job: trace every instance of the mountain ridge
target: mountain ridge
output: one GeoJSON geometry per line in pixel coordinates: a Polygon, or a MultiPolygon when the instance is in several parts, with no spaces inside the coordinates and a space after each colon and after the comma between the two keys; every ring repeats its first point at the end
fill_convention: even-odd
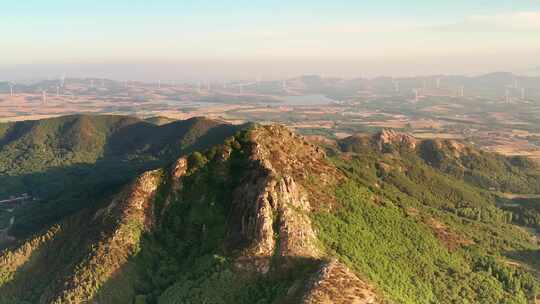
{"type": "Polygon", "coordinates": [[[0,134],[0,199],[27,193],[40,203],[29,204],[17,210],[15,215],[17,219],[12,231],[17,236],[25,236],[48,224],[60,219],[57,209],[66,210],[66,214],[72,213],[113,193],[135,176],[147,170],[154,169],[164,166],[183,154],[213,146],[243,127],[198,117],[183,121],[177,121],[158,126],[134,117],[109,115],[73,115],[42,120],[0,124],[0,129],[7,131],[0,134]]]}
{"type": "MultiPolygon", "coordinates": [[[[106,199],[107,203],[97,210],[85,209],[32,238],[0,253],[0,301],[27,301],[41,303],[264,303],[452,303],[459,301],[478,303],[529,303],[538,293],[538,279],[533,277],[532,265],[526,255],[538,256],[538,245],[527,232],[514,224],[511,211],[499,208],[496,199],[483,184],[460,178],[442,166],[431,163],[422,142],[402,133],[387,131],[371,136],[357,136],[338,143],[341,150],[316,146],[283,126],[269,125],[242,129],[216,146],[182,155],[166,166],[148,171],[106,199]]],[[[460,162],[463,155],[482,153],[449,142],[432,146],[445,153],[443,161],[460,162]]],[[[510,160],[494,158],[506,165],[510,160]]],[[[519,163],[512,170],[524,170],[519,163]]]]}

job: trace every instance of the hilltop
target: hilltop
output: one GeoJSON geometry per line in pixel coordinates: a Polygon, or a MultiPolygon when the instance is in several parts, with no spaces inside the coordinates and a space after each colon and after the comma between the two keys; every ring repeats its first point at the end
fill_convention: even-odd
{"type": "Polygon", "coordinates": [[[25,236],[74,212],[89,204],[95,204],[116,191],[131,179],[145,171],[163,166],[173,161],[179,156],[200,149],[204,149],[221,142],[227,137],[233,135],[239,127],[203,118],[195,118],[163,124],[156,124],[133,117],[109,115],[74,115],[56,118],[0,124],[0,200],[26,192],[40,202],[18,210],[15,215],[17,220],[11,232],[19,236],[25,236]]]}
{"type": "Polygon", "coordinates": [[[479,187],[485,189],[511,193],[540,193],[540,172],[537,164],[525,157],[519,156],[509,157],[480,150],[457,140],[441,139],[417,139],[409,134],[388,130],[384,130],[373,135],[362,134],[344,138],[337,143],[343,152],[353,152],[358,153],[375,150],[382,153],[399,152],[403,156],[414,154],[419,157],[428,165],[438,170],[479,187]]]}
{"type": "MultiPolygon", "coordinates": [[[[145,172],[104,199],[99,208],[88,208],[64,217],[55,224],[26,240],[22,240],[0,253],[0,301],[43,303],[385,303],[528,303],[538,294],[535,260],[540,249],[535,238],[515,221],[513,211],[501,207],[494,193],[476,180],[461,178],[433,160],[426,143],[407,134],[387,131],[371,136],[365,135],[348,138],[327,149],[311,143],[283,126],[271,125],[243,128],[215,145],[179,156],[171,163],[145,172]]],[[[465,155],[483,154],[473,148],[452,141],[432,145],[450,162],[464,164],[465,155]]],[[[520,175],[525,167],[532,172],[537,169],[520,164],[503,171],[520,175]]]]}

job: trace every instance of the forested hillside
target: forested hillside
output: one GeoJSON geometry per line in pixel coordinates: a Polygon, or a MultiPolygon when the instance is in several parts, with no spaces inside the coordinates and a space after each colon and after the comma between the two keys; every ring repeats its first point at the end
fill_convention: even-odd
{"type": "MultiPolygon", "coordinates": [[[[393,132],[346,139],[335,146],[324,149],[280,126],[251,126],[207,149],[198,149],[160,168],[148,171],[103,199],[100,208],[84,210],[62,218],[55,224],[26,240],[22,240],[0,253],[0,303],[295,303],[472,303],[529,304],[539,293],[539,246],[529,210],[534,201],[515,209],[521,202],[502,198],[492,187],[458,175],[433,161],[421,142],[407,135],[393,132]]],[[[506,174],[535,176],[535,167],[508,162],[510,167],[500,167],[506,174]]],[[[467,154],[483,154],[467,147],[467,154]]],[[[452,163],[460,155],[452,153],[452,163]]]]}
{"type": "Polygon", "coordinates": [[[158,125],[132,117],[105,115],[76,115],[35,121],[28,121],[0,124],[0,200],[26,193],[37,199],[37,202],[16,210],[16,223],[11,232],[17,236],[24,236],[84,207],[88,204],[94,204],[116,191],[128,181],[144,171],[166,165],[181,155],[199,149],[204,149],[221,142],[225,138],[234,134],[237,127],[203,118],[197,118],[158,125]]]}

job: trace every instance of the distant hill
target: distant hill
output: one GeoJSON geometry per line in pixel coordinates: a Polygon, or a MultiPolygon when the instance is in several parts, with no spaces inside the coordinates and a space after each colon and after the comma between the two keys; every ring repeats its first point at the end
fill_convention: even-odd
{"type": "Polygon", "coordinates": [[[145,119],[145,121],[152,123],[156,125],[162,125],[170,123],[176,121],[176,119],[160,116],[153,116],[155,117],[150,117],[145,119]]]}
{"type": "Polygon", "coordinates": [[[19,212],[13,233],[17,234],[31,232],[35,229],[60,218],[65,214],[77,211],[83,206],[96,203],[117,186],[122,185],[141,172],[164,165],[181,155],[199,149],[204,149],[222,141],[236,132],[237,127],[202,118],[196,118],[159,125],[132,117],[118,116],[75,115],[36,121],[28,121],[0,124],[0,199],[27,192],[41,202],[19,212]]]}
{"type": "Polygon", "coordinates": [[[338,141],[342,151],[360,153],[364,151],[370,151],[374,149],[385,152],[390,151],[399,151],[403,153],[413,153],[429,165],[443,172],[482,188],[512,193],[540,193],[540,171],[536,163],[524,157],[506,157],[499,154],[482,151],[455,140],[428,139],[424,140],[417,139],[408,134],[385,130],[373,136],[363,135],[349,137],[338,141]]]}
{"type": "MultiPolygon", "coordinates": [[[[105,137],[116,144],[109,148],[95,150],[124,159],[124,155],[137,155],[129,166],[136,165],[142,155],[170,155],[159,151],[185,145],[192,152],[176,157],[170,162],[140,174],[120,186],[98,189],[74,189],[75,193],[107,192],[95,206],[60,216],[57,221],[29,237],[21,237],[0,253],[0,303],[231,303],[301,303],[305,304],[392,303],[516,303],[529,304],[539,294],[540,248],[534,226],[538,209],[533,201],[504,200],[492,187],[515,187],[505,177],[529,177],[519,181],[538,196],[538,169],[523,159],[512,159],[484,153],[455,141],[419,140],[407,134],[387,130],[373,135],[357,135],[329,144],[326,149],[311,143],[281,125],[247,126],[220,140],[214,135],[217,145],[193,147],[212,130],[224,127],[218,123],[202,119],[194,119],[161,129],[161,134],[152,133],[155,127],[146,122],[115,139],[112,135],[105,137]],[[485,185],[474,177],[480,173],[497,183],[485,185]],[[156,136],[148,145],[141,145],[142,133],[156,136]],[[127,153],[134,148],[138,153],[127,153]]],[[[108,180],[108,170],[95,179],[108,180]]],[[[77,139],[67,146],[77,147],[77,139]]],[[[94,171],[97,162],[87,170],[94,171]]],[[[138,126],[136,121],[126,126],[138,126]]]]}

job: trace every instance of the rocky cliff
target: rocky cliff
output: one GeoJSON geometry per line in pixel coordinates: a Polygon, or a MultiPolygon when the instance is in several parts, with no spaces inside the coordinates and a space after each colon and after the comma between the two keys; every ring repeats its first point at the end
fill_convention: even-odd
{"type": "MultiPolygon", "coordinates": [[[[181,210],[188,212],[207,212],[208,210],[195,211],[197,203],[215,207],[212,196],[204,191],[197,191],[198,185],[204,186],[204,176],[217,177],[232,188],[223,190],[230,195],[230,200],[222,203],[226,216],[223,244],[216,243],[215,249],[232,261],[233,275],[249,280],[272,279],[311,264],[292,284],[280,301],[314,303],[374,303],[375,297],[371,287],[338,261],[330,261],[318,243],[316,232],[312,226],[310,214],[316,210],[326,210],[336,203],[323,188],[332,186],[344,178],[342,173],[328,162],[324,151],[282,126],[261,126],[245,132],[241,145],[236,139],[214,150],[212,155],[194,155],[180,158],[168,168],[144,173],[98,210],[84,212],[58,224],[47,232],[13,249],[3,252],[0,256],[2,279],[0,291],[14,295],[24,291],[30,279],[46,283],[35,289],[36,295],[25,297],[41,303],[70,303],[95,302],[99,293],[100,302],[108,302],[112,298],[101,295],[104,287],[112,280],[122,274],[142,249],[145,253],[154,251],[149,244],[142,245],[142,235],[155,235],[156,240],[163,238],[164,230],[180,234],[171,227],[171,218],[181,218],[188,215],[175,214],[181,210]],[[241,171],[231,169],[235,161],[243,163],[241,171]],[[55,251],[66,256],[54,255],[55,251]]],[[[199,217],[188,230],[201,234],[199,240],[204,240],[212,228],[199,217]]],[[[166,292],[174,295],[173,288],[166,292]]],[[[134,290],[128,293],[134,295],[138,292],[134,290]]]]}

